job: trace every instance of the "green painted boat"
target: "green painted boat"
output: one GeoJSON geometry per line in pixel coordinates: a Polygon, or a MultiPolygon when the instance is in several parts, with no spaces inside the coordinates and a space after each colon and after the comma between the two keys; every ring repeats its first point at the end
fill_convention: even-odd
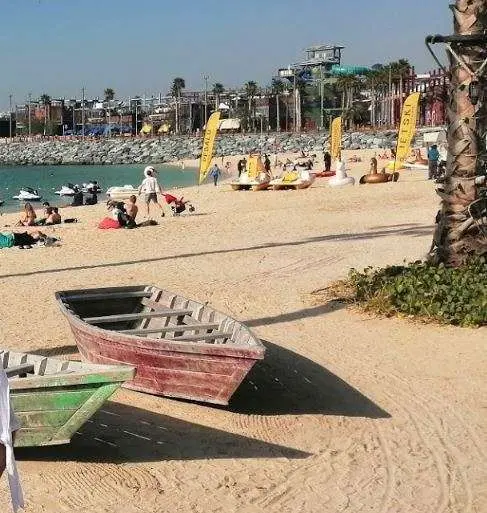
{"type": "Polygon", "coordinates": [[[115,365],[103,365],[64,360],[4,350],[0,350],[0,363],[3,367],[9,380],[11,405],[21,424],[21,428],[16,432],[15,447],[54,445],[69,443],[72,437],[81,427],[125,381],[133,379],[135,372],[134,367],[115,365]]]}

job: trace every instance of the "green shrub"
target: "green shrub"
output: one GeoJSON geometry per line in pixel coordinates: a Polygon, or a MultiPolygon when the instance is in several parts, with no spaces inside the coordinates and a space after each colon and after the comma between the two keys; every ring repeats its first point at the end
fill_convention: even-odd
{"type": "Polygon", "coordinates": [[[416,262],[403,266],[390,266],[382,269],[366,268],[362,273],[353,268],[349,274],[349,283],[353,292],[353,300],[363,305],[365,309],[384,315],[404,314],[465,327],[476,327],[487,324],[487,259],[483,257],[471,261],[465,266],[458,268],[448,268],[442,265],[435,265],[423,262],[416,262]]]}

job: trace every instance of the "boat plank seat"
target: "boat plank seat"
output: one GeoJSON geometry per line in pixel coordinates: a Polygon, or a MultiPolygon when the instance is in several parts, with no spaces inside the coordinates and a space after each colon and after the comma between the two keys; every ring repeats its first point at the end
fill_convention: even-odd
{"type": "Polygon", "coordinates": [[[15,376],[20,376],[34,373],[34,366],[35,365],[26,363],[19,365],[5,368],[5,372],[8,378],[15,376]]]}
{"type": "Polygon", "coordinates": [[[95,293],[77,294],[64,296],[64,300],[71,302],[71,301],[78,302],[82,301],[103,300],[117,299],[136,298],[147,298],[151,297],[152,293],[148,291],[129,291],[127,292],[117,292],[95,293]]]}
{"type": "Polygon", "coordinates": [[[120,330],[119,333],[132,334],[136,335],[143,334],[153,333],[168,332],[178,332],[191,331],[218,329],[219,325],[218,323],[209,323],[205,324],[201,323],[202,324],[192,324],[170,325],[162,326],[158,328],[134,329],[124,330],[120,330]]]}
{"type": "Polygon", "coordinates": [[[189,335],[185,335],[174,337],[169,340],[174,341],[192,341],[205,340],[226,339],[230,338],[233,334],[229,332],[212,332],[214,333],[209,333],[189,335]]]}
{"type": "Polygon", "coordinates": [[[89,324],[115,323],[148,318],[163,317],[174,317],[188,315],[192,314],[192,310],[182,310],[168,309],[166,310],[148,312],[143,312],[131,314],[108,315],[104,316],[82,318],[83,321],[89,324]]]}

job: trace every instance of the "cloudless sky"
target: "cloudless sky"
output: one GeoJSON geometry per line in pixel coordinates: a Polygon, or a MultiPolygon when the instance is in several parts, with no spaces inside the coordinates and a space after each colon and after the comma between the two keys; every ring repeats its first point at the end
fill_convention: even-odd
{"type": "Polygon", "coordinates": [[[102,96],[105,87],[113,87],[117,96],[166,94],[174,77],[183,76],[188,90],[202,89],[204,85],[202,75],[210,75],[209,86],[218,81],[227,87],[238,86],[252,79],[261,85],[268,85],[278,69],[298,61],[304,56],[303,49],[314,44],[341,44],[346,47],[343,53],[343,64],[371,65],[407,57],[420,73],[435,67],[424,45],[424,37],[428,34],[452,32],[452,15],[448,7],[449,0],[208,0],[0,0],[0,111],[8,108],[8,95],[12,93],[15,103],[24,103],[30,91],[34,99],[45,92],[52,97],[81,97],[81,87],[86,87],[87,97],[102,96]]]}

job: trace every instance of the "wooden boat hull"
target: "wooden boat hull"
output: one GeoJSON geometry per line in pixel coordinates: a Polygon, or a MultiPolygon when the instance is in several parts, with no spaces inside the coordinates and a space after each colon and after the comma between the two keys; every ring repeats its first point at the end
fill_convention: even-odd
{"type": "MultiPolygon", "coordinates": [[[[245,326],[207,306],[154,287],[139,286],[59,292],[57,296],[63,312],[66,316],[83,359],[94,363],[126,364],[133,365],[138,369],[135,378],[125,383],[124,387],[143,392],[170,397],[227,405],[231,397],[255,363],[264,357],[264,347],[245,326]],[[171,325],[172,339],[161,325],[158,317],[146,319],[146,329],[151,329],[165,333],[165,338],[158,338],[125,333],[121,330],[107,329],[84,322],[84,314],[96,312],[95,306],[88,312],[75,304],[70,305],[70,298],[87,294],[112,296],[125,293],[140,294],[146,292],[145,305],[141,315],[148,311],[150,315],[156,315],[162,305],[168,305],[176,311],[193,313],[180,315],[181,321],[199,323],[203,326],[215,325],[223,332],[232,333],[232,338],[243,343],[205,343],[199,340],[179,342],[175,326],[181,326],[181,333],[185,333],[184,324],[171,325]]],[[[123,302],[126,312],[136,311],[122,298],[117,306],[117,300],[112,300],[112,312],[119,312],[123,302]]],[[[107,311],[101,299],[98,311],[107,311]]],[[[212,337],[211,332],[200,336],[212,337]]],[[[211,331],[204,328],[196,331],[211,331]]],[[[136,329],[128,331],[145,332],[136,329]]],[[[126,324],[125,328],[134,326],[126,324]]]]}
{"type": "Polygon", "coordinates": [[[33,373],[27,373],[21,377],[14,376],[9,378],[10,394],[12,407],[22,427],[16,432],[15,447],[54,445],[69,443],[71,438],[80,428],[127,379],[132,379],[135,371],[133,367],[98,366],[21,353],[0,350],[0,362],[8,371],[13,366],[33,366],[33,373]]]}

